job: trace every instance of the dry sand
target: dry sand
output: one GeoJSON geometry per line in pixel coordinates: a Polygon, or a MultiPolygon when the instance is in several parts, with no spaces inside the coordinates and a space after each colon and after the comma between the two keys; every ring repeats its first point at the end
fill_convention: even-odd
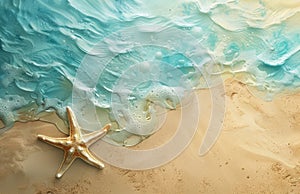
{"type": "MultiPolygon", "coordinates": [[[[63,151],[36,140],[37,133],[53,136],[63,136],[53,125],[41,122],[27,123],[17,123],[14,128],[0,136],[0,193],[80,193],[212,193],[300,193],[300,93],[277,96],[272,102],[266,102],[252,95],[242,83],[232,80],[226,80],[226,113],[222,133],[217,142],[208,154],[200,158],[198,154],[204,131],[202,130],[207,128],[211,106],[209,90],[202,90],[198,92],[201,108],[201,113],[198,131],[190,145],[179,157],[167,164],[155,169],[143,171],[134,171],[119,169],[108,164],[104,170],[99,170],[86,164],[78,159],[60,180],[55,179],[54,175],[61,162],[63,155],[63,151]]],[[[162,130],[139,145],[138,148],[147,147],[153,145],[169,136],[167,130],[162,130]]],[[[181,111],[174,111],[169,114],[167,122],[169,127],[176,127],[176,122],[172,122],[181,111]]]]}

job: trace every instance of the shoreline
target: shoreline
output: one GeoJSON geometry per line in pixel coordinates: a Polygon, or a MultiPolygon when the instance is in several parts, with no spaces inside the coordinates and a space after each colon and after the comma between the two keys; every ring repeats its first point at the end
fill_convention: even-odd
{"type": "MultiPolygon", "coordinates": [[[[201,90],[197,91],[201,109],[197,132],[189,146],[175,159],[169,163],[154,169],[142,171],[136,171],[120,169],[107,164],[104,170],[100,170],[88,165],[80,160],[76,160],[61,180],[55,179],[54,175],[59,166],[63,156],[62,151],[37,140],[35,136],[39,133],[51,136],[63,136],[52,124],[40,122],[18,123],[11,129],[0,136],[1,157],[0,178],[0,193],[93,193],[97,192],[110,193],[220,193],[300,193],[300,186],[300,98],[300,92],[294,93],[286,93],[276,96],[273,101],[267,102],[252,95],[244,84],[229,78],[225,82],[226,113],[221,134],[217,141],[210,151],[201,158],[198,154],[202,139],[209,122],[209,114],[211,110],[209,90],[201,90]]],[[[158,132],[137,146],[137,149],[147,148],[164,141],[172,135],[166,129],[158,132]]],[[[175,127],[177,122],[172,122],[172,118],[176,118],[181,111],[172,111],[167,118],[168,126],[175,127]]]]}

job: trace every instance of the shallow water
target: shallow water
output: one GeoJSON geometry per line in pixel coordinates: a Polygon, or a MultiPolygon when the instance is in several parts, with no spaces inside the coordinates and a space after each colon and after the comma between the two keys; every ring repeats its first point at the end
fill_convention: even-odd
{"type": "Polygon", "coordinates": [[[96,130],[100,126],[108,122],[113,122],[113,130],[106,140],[119,145],[134,145],[153,133],[160,127],[163,121],[159,116],[165,114],[164,109],[175,109],[185,97],[195,90],[220,84],[220,76],[234,76],[250,86],[256,87],[263,92],[265,100],[271,100],[274,95],[287,89],[292,90],[298,89],[300,84],[300,52],[299,19],[300,1],[261,1],[185,0],[179,1],[163,0],[148,1],[94,0],[83,2],[72,0],[39,1],[21,0],[0,2],[0,115],[5,126],[2,131],[11,128],[16,121],[38,120],[48,113],[54,111],[65,121],[65,106],[71,106],[80,117],[78,122],[87,130],[96,130]],[[132,134],[137,134],[131,143],[124,143],[132,134]]]}

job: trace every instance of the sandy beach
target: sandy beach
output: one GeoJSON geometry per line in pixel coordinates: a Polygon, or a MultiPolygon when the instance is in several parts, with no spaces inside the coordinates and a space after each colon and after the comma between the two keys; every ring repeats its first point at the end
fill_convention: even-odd
{"type": "MultiPolygon", "coordinates": [[[[201,90],[197,92],[201,108],[200,120],[197,133],[188,147],[182,154],[168,164],[154,169],[142,171],[136,171],[120,169],[107,164],[104,170],[97,169],[78,159],[60,180],[55,178],[55,173],[61,162],[63,155],[61,150],[37,140],[37,134],[43,134],[56,137],[63,136],[52,124],[41,122],[18,123],[11,129],[0,136],[0,193],[37,193],[41,194],[60,193],[164,193],[300,193],[300,93],[286,93],[275,97],[273,101],[267,102],[251,94],[245,85],[235,80],[228,79],[225,83],[226,112],[221,134],[218,140],[209,153],[202,157],[198,155],[204,132],[208,125],[211,106],[209,90],[201,90]]],[[[170,136],[162,130],[140,144],[138,148],[148,147],[170,136]]],[[[177,125],[171,120],[180,114],[180,110],[170,112],[167,119],[170,127],[177,125]]]]}

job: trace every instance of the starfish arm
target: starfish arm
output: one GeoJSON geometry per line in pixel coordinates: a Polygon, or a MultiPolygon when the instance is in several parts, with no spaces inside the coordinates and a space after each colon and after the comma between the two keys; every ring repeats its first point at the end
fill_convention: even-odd
{"type": "Polygon", "coordinates": [[[60,148],[64,148],[66,145],[66,141],[69,139],[65,138],[55,138],[43,135],[40,135],[40,133],[37,137],[38,139],[47,143],[56,147],[60,148]]]}
{"type": "Polygon", "coordinates": [[[72,147],[69,151],[65,151],[63,160],[56,174],[56,178],[61,178],[64,174],[69,168],[73,162],[76,158],[74,154],[74,152],[70,152],[71,149],[72,151],[72,147]]]}
{"type": "Polygon", "coordinates": [[[73,138],[77,139],[76,135],[77,136],[80,136],[77,138],[81,138],[81,135],[80,128],[74,113],[70,107],[68,107],[66,108],[67,112],[68,119],[69,125],[69,129],[70,129],[69,133],[71,138],[73,138]]]}
{"type": "Polygon", "coordinates": [[[111,128],[111,124],[108,124],[104,126],[101,130],[95,131],[91,133],[84,135],[83,138],[87,146],[90,146],[91,145],[100,139],[107,134],[107,133],[110,129],[111,128]]]}
{"type": "Polygon", "coordinates": [[[83,149],[85,150],[82,150],[80,158],[86,162],[100,169],[103,169],[105,167],[103,163],[95,156],[87,149],[83,149]]]}

